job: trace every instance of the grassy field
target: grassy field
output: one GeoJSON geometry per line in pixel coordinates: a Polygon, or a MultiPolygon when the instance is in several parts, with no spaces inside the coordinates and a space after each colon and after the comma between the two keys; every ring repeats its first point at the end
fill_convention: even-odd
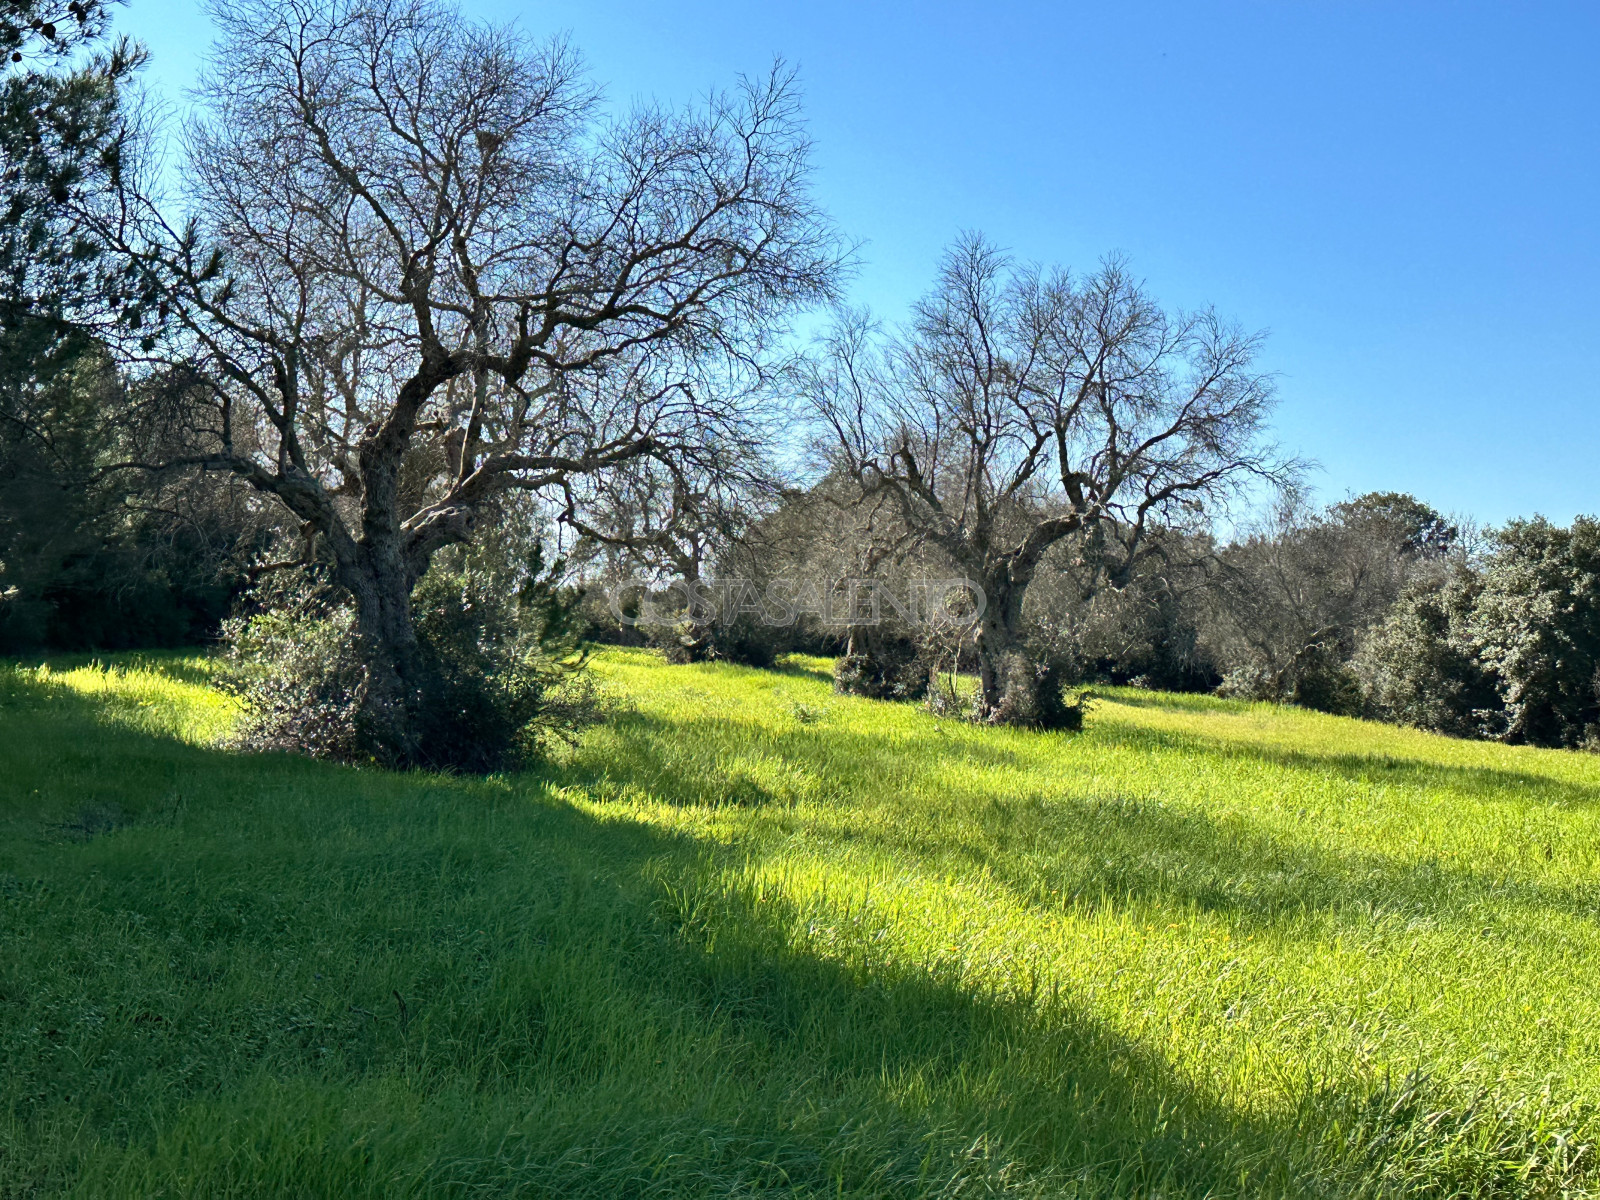
{"type": "Polygon", "coordinates": [[[975,729],[899,706],[833,697],[824,661],[794,660],[782,671],[663,666],[644,654],[608,651],[595,667],[625,711],[540,772],[485,780],[391,775],[217,749],[232,716],[196,659],[0,672],[0,1197],[62,1193],[99,1196],[1547,1196],[1587,1194],[1600,1132],[1600,757],[1465,743],[1355,721],[1196,697],[1118,691],[1098,706],[1081,736],[975,729]]]}

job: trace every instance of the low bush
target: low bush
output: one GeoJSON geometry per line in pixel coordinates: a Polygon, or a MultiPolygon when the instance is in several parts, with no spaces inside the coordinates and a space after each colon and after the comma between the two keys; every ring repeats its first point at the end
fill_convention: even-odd
{"type": "Polygon", "coordinates": [[[242,700],[243,714],[231,740],[242,749],[300,751],[315,757],[351,762],[359,759],[358,715],[366,692],[366,674],[355,655],[354,613],[323,583],[311,574],[270,578],[246,598],[256,612],[224,621],[218,685],[242,700]]]}
{"type": "MultiPolygon", "coordinates": [[[[518,587],[508,586],[503,572],[460,553],[441,555],[413,593],[412,604],[418,643],[418,663],[411,702],[417,715],[418,766],[482,774],[523,764],[535,757],[548,738],[568,738],[596,717],[595,695],[578,674],[584,661],[576,634],[576,600],[559,593],[535,556],[518,587]]],[[[344,762],[363,761],[362,703],[368,681],[358,652],[352,606],[335,588],[311,572],[274,581],[252,596],[253,613],[230,620],[224,630],[222,685],[242,700],[245,712],[234,738],[242,748],[296,751],[344,762]]]]}
{"type": "Polygon", "coordinates": [[[928,694],[930,666],[929,657],[908,639],[885,639],[870,644],[861,652],[844,655],[837,660],[834,672],[835,691],[875,699],[906,700],[922,699],[928,694]]]}
{"type": "Polygon", "coordinates": [[[1047,663],[1039,671],[1034,728],[1074,732],[1083,730],[1085,717],[1093,702],[1093,694],[1089,689],[1075,686],[1076,674],[1057,664],[1047,663]]]}

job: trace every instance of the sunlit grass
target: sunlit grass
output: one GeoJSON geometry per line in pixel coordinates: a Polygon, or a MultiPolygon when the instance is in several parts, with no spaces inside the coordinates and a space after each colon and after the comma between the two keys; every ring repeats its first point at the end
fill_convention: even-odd
{"type": "Polygon", "coordinates": [[[1600,1083],[1598,757],[1473,743],[1267,706],[1113,689],[1078,735],[978,729],[903,706],[833,696],[826,661],[793,659],[778,673],[719,666],[668,668],[644,652],[606,651],[595,667],[627,707],[542,771],[488,782],[384,774],[215,750],[233,709],[206,686],[203,659],[10,673],[0,718],[0,1197],[34,1187],[96,1194],[537,1195],[1575,1195],[1590,1181],[1600,1083]]]}
{"type": "Polygon", "coordinates": [[[133,729],[160,736],[170,736],[195,745],[215,744],[233,727],[238,711],[237,701],[208,686],[214,662],[205,656],[170,653],[120,656],[112,665],[95,659],[57,669],[47,662],[31,669],[20,665],[13,670],[44,690],[60,688],[97,702],[100,717],[133,729]]]}

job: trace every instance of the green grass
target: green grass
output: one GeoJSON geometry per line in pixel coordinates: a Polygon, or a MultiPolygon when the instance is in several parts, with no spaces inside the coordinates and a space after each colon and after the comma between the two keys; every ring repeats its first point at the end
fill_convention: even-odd
{"type": "Polygon", "coordinates": [[[540,772],[486,780],[393,775],[217,749],[233,709],[208,687],[205,661],[173,656],[0,672],[0,1197],[64,1193],[91,1196],[1558,1196],[1595,1186],[1600,1110],[1600,757],[1468,743],[1337,718],[1203,698],[1114,691],[1079,736],[976,729],[896,705],[833,697],[821,660],[792,660],[783,672],[665,666],[640,653],[607,651],[595,667],[626,709],[540,772]]]}

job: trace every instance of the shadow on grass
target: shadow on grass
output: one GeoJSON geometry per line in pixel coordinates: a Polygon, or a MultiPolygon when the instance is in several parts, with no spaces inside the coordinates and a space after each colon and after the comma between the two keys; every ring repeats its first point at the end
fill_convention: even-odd
{"type": "Polygon", "coordinates": [[[336,768],[289,758],[227,754],[108,725],[90,742],[98,700],[57,689],[11,685],[4,715],[25,725],[32,754],[6,748],[8,815],[23,819],[47,764],[78,742],[83,763],[54,763],[63,788],[85,764],[115,777],[129,822],[160,809],[173,790],[190,798],[181,825],[107,827],[91,842],[37,844],[21,865],[37,882],[7,925],[0,1042],[7,1050],[0,1190],[81,1186],[124,1194],[245,1187],[309,1194],[399,1194],[397,1178],[432,1196],[519,1184],[549,1195],[712,1194],[944,1195],[960,1187],[1023,1195],[1076,1175],[1102,1194],[1216,1195],[1218,1181],[1272,1168],[1278,1135],[1201,1098],[1152,1054],[1099,1025],[1063,995],[1033,1004],[981,996],[911,965],[838,964],[795,938],[799,916],[780,901],[727,884],[743,851],[538,799],[539,789],[336,768]],[[262,1108],[284,1081],[341,1096],[381,1078],[425,1105],[468,1094],[499,1122],[468,1135],[448,1120],[400,1135],[396,1122],[341,1101],[340,1121],[362,1151],[353,1167],[306,1102],[287,1112],[262,1108]]]}
{"type": "MultiPolygon", "coordinates": [[[[747,846],[715,844],[550,798],[536,779],[509,784],[346,770],[284,757],[232,755],[95,723],[96,699],[12,684],[2,714],[26,739],[7,742],[0,794],[20,820],[34,797],[94,770],[113,778],[132,820],[185,795],[185,819],[158,827],[118,827],[86,844],[36,846],[26,865],[39,884],[5,891],[0,1023],[8,1070],[0,1081],[0,1193],[70,1188],[101,1194],[550,1195],[1168,1195],[1358,1194],[1382,1171],[1456,1194],[1482,1194],[1511,1171],[1462,1180],[1472,1155],[1439,1153],[1454,1128],[1441,1104],[1398,1105],[1356,1080],[1307,1090],[1297,1111],[1245,1115],[1175,1075],[1156,1049],[1130,1042],[1068,992],[990,995],[931,965],[829,947],[813,937],[815,914],[746,883],[747,846]]],[[[635,746],[614,771],[658,783],[660,770],[635,746]]]]}
{"type": "Polygon", "coordinates": [[[1098,687],[1091,686],[1091,690],[1117,704],[1130,707],[1189,713],[1229,712],[1238,713],[1248,711],[1248,703],[1203,693],[1151,692],[1126,686],[1098,687]]]}
{"type": "Polygon", "coordinates": [[[834,680],[832,664],[830,660],[821,660],[798,655],[779,657],[771,669],[775,673],[806,678],[826,683],[831,687],[834,680]]]}
{"type": "MultiPolygon", "coordinates": [[[[1221,914],[1252,925],[1270,925],[1321,912],[1362,924],[1383,917],[1455,919],[1481,926],[1487,910],[1547,910],[1593,919],[1592,889],[1489,875],[1434,859],[1403,859],[1375,853],[1329,851],[1271,830],[1236,813],[1218,817],[1155,797],[1103,792],[1087,796],[1051,795],[1024,779],[1009,797],[961,781],[961,770],[974,764],[1005,767],[1016,761],[1013,751],[973,746],[967,738],[920,742],[914,751],[836,727],[797,727],[764,748],[811,779],[824,781],[844,767],[856,777],[863,819],[812,835],[909,856],[935,871],[952,867],[989,872],[1029,904],[1051,908],[1154,902],[1221,914]],[[941,803],[938,833],[926,833],[927,821],[880,819],[870,806],[910,784],[921,785],[941,803]]],[[[690,773],[684,758],[728,739],[728,721],[710,718],[669,721],[637,711],[619,721],[604,761],[581,760],[548,776],[602,801],[631,787],[669,804],[760,808],[782,802],[745,771],[702,762],[690,773]]],[[[1568,798],[1590,795],[1590,789],[1512,772],[1259,750],[1194,736],[1108,730],[1095,735],[1104,743],[1172,748],[1195,754],[1248,759],[1315,775],[1334,772],[1354,781],[1451,789],[1458,795],[1496,797],[1500,791],[1539,785],[1568,798]]]]}
{"type": "Polygon", "coordinates": [[[1285,768],[1315,775],[1333,775],[1355,783],[1448,792],[1454,795],[1484,801],[1505,802],[1511,799],[1582,807],[1600,802],[1600,783],[1587,785],[1532,772],[1498,767],[1447,764],[1380,751],[1368,754],[1307,751],[1192,732],[1101,726],[1093,730],[1093,738],[1105,744],[1166,749],[1285,768]]]}
{"type": "MultiPolygon", "coordinates": [[[[1060,989],[1022,997],[987,994],[937,967],[818,942],[811,913],[748,882],[746,845],[720,845],[552,799],[536,780],[506,784],[344,770],[293,758],[227,754],[95,722],[98,700],[12,683],[3,714],[25,741],[8,741],[1,790],[15,819],[45,790],[70,790],[86,770],[111,776],[131,820],[187,796],[185,819],[160,827],[111,828],[88,843],[37,846],[26,865],[38,883],[2,890],[0,1041],[7,1055],[0,1091],[0,1193],[406,1195],[1155,1195],[1209,1197],[1377,1192],[1379,1177],[1443,1194],[1515,1194],[1530,1182],[1508,1165],[1529,1134],[1486,1139],[1427,1096],[1407,1106],[1356,1078],[1310,1088],[1291,1111],[1249,1115],[1215,1101],[1060,989]]],[[[635,745],[613,771],[658,782],[661,769],[635,745]]],[[[1179,841],[1186,829],[1135,824],[1127,837],[1179,841]]]]}

